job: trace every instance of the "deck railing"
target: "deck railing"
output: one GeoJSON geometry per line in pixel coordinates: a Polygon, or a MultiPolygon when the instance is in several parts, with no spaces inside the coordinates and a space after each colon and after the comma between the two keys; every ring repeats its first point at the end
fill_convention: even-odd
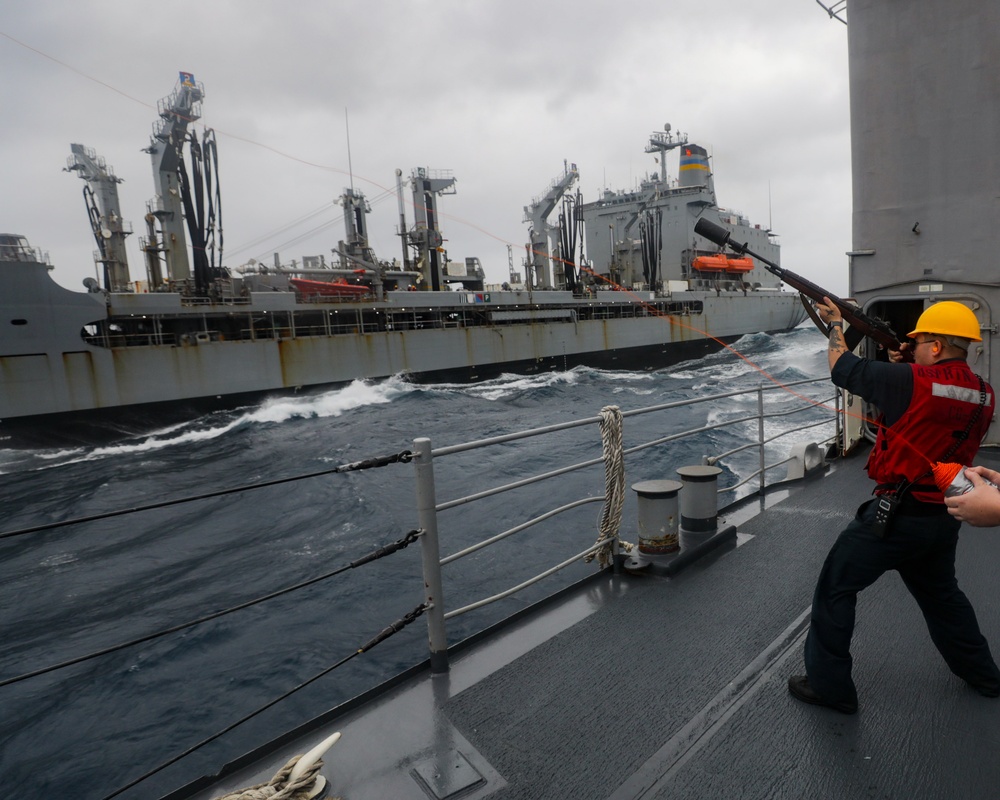
{"type": "MultiPolygon", "coordinates": [[[[425,586],[432,671],[440,672],[448,669],[446,621],[508,597],[578,562],[587,555],[608,546],[608,542],[598,542],[514,586],[454,609],[445,610],[442,567],[582,505],[605,502],[605,495],[586,496],[561,505],[443,558],[440,554],[438,518],[442,512],[604,463],[604,456],[568,465],[443,502],[439,502],[435,478],[435,462],[448,456],[577,428],[598,425],[603,417],[590,417],[435,449],[428,438],[417,438],[413,444],[419,524],[421,531],[423,575],[425,586]]],[[[833,441],[839,433],[839,392],[815,400],[793,391],[803,401],[793,407],[767,411],[764,399],[778,390],[822,384],[824,389],[829,388],[829,377],[802,380],[782,385],[760,385],[756,388],[709,395],[622,412],[621,417],[625,419],[741,397],[756,396],[756,412],[684,430],[622,449],[625,459],[644,450],[663,446],[703,433],[741,424],[756,423],[757,439],[716,455],[705,455],[702,460],[707,464],[715,464],[753,447],[758,449],[758,468],[737,483],[719,488],[719,494],[732,493],[754,479],[758,482],[757,492],[763,494],[766,488],[768,472],[789,462],[793,456],[768,464],[766,460],[766,446],[789,435],[820,426],[831,426],[831,433],[818,441],[833,441]],[[824,417],[766,436],[765,421],[802,413],[818,407],[827,411],[824,417]]],[[[610,543],[617,554],[617,537],[610,543]]]]}

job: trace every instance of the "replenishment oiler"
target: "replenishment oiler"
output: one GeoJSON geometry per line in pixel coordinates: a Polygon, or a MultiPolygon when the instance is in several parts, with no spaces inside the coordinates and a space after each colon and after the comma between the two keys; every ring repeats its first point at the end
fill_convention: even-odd
{"type": "Polygon", "coordinates": [[[424,380],[477,380],[505,372],[527,373],[586,365],[609,368],[656,368],[697,356],[749,332],[788,330],[804,318],[796,295],[780,291],[780,281],[750,259],[728,258],[692,231],[700,217],[725,225],[756,251],[776,261],[779,249],[772,233],[717,205],[707,151],[669,128],[650,136],[645,152],[657,155],[661,170],[630,191],[608,192],[592,203],[570,193],[579,172],[570,164],[524,212],[531,229],[523,276],[511,269],[508,282],[490,287],[478,258],[449,261],[438,222],[439,198],[455,192],[455,178],[448,172],[416,168],[409,178],[413,219],[407,223],[402,171],[396,170],[403,259],[381,260],[368,244],[366,197],[351,187],[341,195],[346,232],[330,259],[311,255],[284,265],[277,253],[271,266],[254,262],[230,269],[223,262],[215,136],[209,128],[199,138],[190,124],[200,118],[204,87],[189,73],[182,73],[174,92],[162,100],[150,144],[156,194],[148,204],[140,247],[145,259],[145,280],[132,280],[124,243],[132,228],[122,217],[114,172],[93,149],[74,143],[67,169],[86,181],[84,196],[96,243],[97,278],[85,279],[86,292],[69,291],[51,280],[47,258],[20,234],[0,234],[0,433],[8,444],[51,436],[83,437],[129,433],[214,404],[234,405],[257,396],[401,374],[424,380]],[[679,150],[678,179],[667,179],[664,157],[679,150]],[[559,225],[547,220],[559,208],[559,225]]]}

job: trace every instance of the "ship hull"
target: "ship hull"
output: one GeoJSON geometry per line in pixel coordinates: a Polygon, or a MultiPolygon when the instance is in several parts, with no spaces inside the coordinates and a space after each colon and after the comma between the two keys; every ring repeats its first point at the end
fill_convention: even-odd
{"type": "MultiPolygon", "coordinates": [[[[0,447],[30,448],[73,445],[93,445],[147,433],[207,414],[252,405],[273,398],[306,396],[342,387],[355,379],[344,379],[307,386],[188,397],[74,411],[62,411],[11,418],[0,421],[0,447]]],[[[740,338],[736,335],[715,339],[703,339],[673,344],[657,344],[621,350],[571,354],[508,362],[446,368],[417,373],[405,373],[406,380],[416,383],[468,383],[492,379],[506,373],[529,375],[570,369],[581,366],[611,370],[655,370],[707,355],[740,338]]]]}
{"type": "MultiPolygon", "coordinates": [[[[656,369],[705,354],[747,333],[787,330],[800,322],[804,313],[794,294],[752,292],[709,295],[687,293],[684,301],[696,314],[635,313],[637,303],[572,301],[536,302],[526,306],[498,293],[492,305],[495,323],[464,327],[403,327],[407,316],[387,303],[381,318],[392,320],[385,330],[306,335],[301,331],[275,329],[273,337],[235,341],[226,338],[188,337],[181,343],[97,347],[83,342],[77,332],[54,321],[34,347],[24,346],[22,352],[0,356],[0,439],[6,446],[35,445],[43,442],[99,440],[154,429],[207,409],[240,405],[271,395],[284,395],[343,385],[357,379],[381,379],[399,374],[418,381],[476,381],[507,372],[527,374],[586,366],[611,369],[656,369]]],[[[438,305],[432,320],[447,320],[454,306],[438,305]]],[[[351,312],[342,305],[338,313],[351,312]]]]}

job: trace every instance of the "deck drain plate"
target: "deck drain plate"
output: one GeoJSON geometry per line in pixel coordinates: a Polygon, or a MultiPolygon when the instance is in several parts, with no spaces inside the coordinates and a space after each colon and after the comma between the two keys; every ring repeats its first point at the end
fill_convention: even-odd
{"type": "Polygon", "coordinates": [[[461,753],[455,750],[451,750],[441,756],[424,760],[415,765],[411,772],[416,781],[433,800],[451,800],[461,797],[465,792],[486,784],[486,780],[461,753]]]}

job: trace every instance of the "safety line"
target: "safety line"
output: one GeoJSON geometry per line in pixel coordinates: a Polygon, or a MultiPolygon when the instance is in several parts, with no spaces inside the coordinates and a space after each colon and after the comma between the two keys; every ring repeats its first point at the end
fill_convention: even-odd
{"type": "Polygon", "coordinates": [[[201,494],[161,501],[154,503],[53,522],[16,530],[0,532],[0,540],[28,534],[117,517],[134,513],[158,509],[201,500],[214,498],[251,490],[275,486],[306,479],[347,472],[379,467],[398,462],[407,463],[413,458],[409,450],[387,456],[375,457],[315,472],[238,486],[201,494]]]}
{"type": "MultiPolygon", "coordinates": [[[[14,676],[0,681],[2,687],[36,677],[109,654],[205,623],[307,587],[396,552],[416,540],[420,532],[416,530],[412,530],[402,538],[391,544],[382,547],[348,564],[326,573],[220,611],[112,646],[26,673],[14,676]]],[[[371,648],[371,643],[362,647],[362,651],[371,648]]]]}

